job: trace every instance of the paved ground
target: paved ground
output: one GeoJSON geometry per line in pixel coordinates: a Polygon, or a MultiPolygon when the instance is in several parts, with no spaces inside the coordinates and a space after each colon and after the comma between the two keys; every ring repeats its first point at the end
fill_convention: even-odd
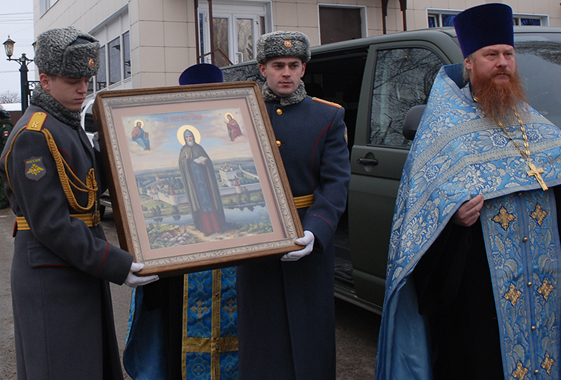
{"type": "MultiPolygon", "coordinates": [[[[373,379],[374,375],[376,348],[380,320],[379,316],[358,307],[336,299],[337,355],[337,380],[356,380],[373,379]]],[[[13,324],[10,289],[10,268],[13,251],[13,244],[12,233],[14,217],[10,209],[0,210],[0,380],[17,380],[15,361],[13,334],[13,324]]],[[[116,329],[121,350],[125,339],[128,319],[128,308],[130,300],[130,289],[125,286],[112,286],[116,329]]],[[[119,244],[110,210],[104,219],[103,224],[108,240],[114,244],[119,244]]]]}

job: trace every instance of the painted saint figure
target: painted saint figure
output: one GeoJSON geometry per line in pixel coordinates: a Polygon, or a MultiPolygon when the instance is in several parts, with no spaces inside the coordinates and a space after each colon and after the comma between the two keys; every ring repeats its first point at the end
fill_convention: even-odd
{"type": "Polygon", "coordinates": [[[195,142],[194,134],[187,128],[183,135],[185,144],[181,150],[179,158],[179,166],[182,180],[190,207],[192,215],[196,228],[206,235],[224,231],[225,223],[225,217],[222,203],[212,161],[202,146],[195,142]]]}
{"type": "Polygon", "coordinates": [[[226,116],[228,121],[226,122],[228,130],[228,133],[231,141],[234,141],[236,137],[241,136],[242,134],[239,124],[237,122],[229,112],[226,116]]]}
{"type": "Polygon", "coordinates": [[[133,140],[134,141],[145,150],[150,150],[150,145],[149,134],[143,130],[144,123],[140,120],[136,120],[135,122],[135,126],[132,131],[131,136],[133,140]]]}

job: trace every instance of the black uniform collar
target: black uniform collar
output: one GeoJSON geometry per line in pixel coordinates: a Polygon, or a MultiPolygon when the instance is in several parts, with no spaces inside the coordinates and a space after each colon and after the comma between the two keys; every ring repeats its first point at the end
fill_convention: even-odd
{"type": "Polygon", "coordinates": [[[33,96],[30,103],[43,109],[48,113],[63,123],[76,128],[80,127],[81,123],[81,116],[79,111],[74,112],[67,109],[48,93],[43,90],[40,84],[33,89],[33,96]]]}
{"type": "Polygon", "coordinates": [[[272,91],[268,86],[266,82],[263,84],[262,91],[263,96],[265,101],[271,101],[275,100],[280,101],[280,106],[286,106],[296,104],[304,100],[307,94],[305,88],[304,82],[301,79],[299,85],[295,92],[290,95],[286,97],[280,97],[274,93],[272,91]]]}

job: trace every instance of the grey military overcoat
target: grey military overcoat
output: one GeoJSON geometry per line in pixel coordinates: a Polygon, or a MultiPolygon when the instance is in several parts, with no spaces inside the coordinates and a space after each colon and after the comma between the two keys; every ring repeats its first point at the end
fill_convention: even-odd
{"type": "MultiPolygon", "coordinates": [[[[101,225],[90,228],[82,221],[69,215],[78,213],[70,207],[63,190],[53,157],[41,132],[25,130],[17,138],[8,156],[12,140],[19,130],[26,125],[33,113],[46,111],[31,105],[17,123],[0,160],[0,174],[6,180],[5,162],[7,157],[7,165],[10,182],[6,182],[6,191],[16,216],[25,216],[31,230],[17,230],[11,277],[18,375],[18,379],[82,379],[123,379],[114,327],[109,281],[122,285],[127,276],[133,259],[130,254],[107,243],[101,225]]],[[[95,167],[98,174],[94,152],[82,128],[68,126],[48,114],[44,125],[51,133],[63,158],[83,182],[90,168],[95,167]]],[[[87,204],[87,194],[74,190],[78,203],[83,206],[87,204]]]]}

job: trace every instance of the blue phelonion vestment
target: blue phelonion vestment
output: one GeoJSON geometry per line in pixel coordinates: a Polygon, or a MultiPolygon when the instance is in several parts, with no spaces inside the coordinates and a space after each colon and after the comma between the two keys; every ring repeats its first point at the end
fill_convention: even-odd
{"type": "Polygon", "coordinates": [[[123,357],[123,363],[128,374],[135,380],[168,379],[211,380],[234,380],[238,378],[236,282],[236,267],[229,267],[167,278],[169,282],[163,282],[163,288],[138,287],[133,293],[130,324],[126,347],[123,357]],[[153,299],[145,299],[147,294],[153,299]],[[154,300],[159,297],[163,300],[154,300]]]}
{"type": "MultiPolygon", "coordinates": [[[[444,230],[454,214],[463,203],[479,194],[483,194],[485,201],[479,217],[491,279],[498,325],[502,365],[505,378],[559,379],[559,326],[560,306],[558,289],[560,284],[559,261],[560,252],[556,202],[553,189],[544,192],[535,177],[529,176],[528,164],[514,144],[491,117],[485,117],[473,100],[468,87],[461,88],[462,64],[443,67],[436,79],[422,120],[404,168],[395,210],[388,262],[385,302],[379,339],[376,379],[433,379],[427,319],[419,313],[417,296],[412,274],[418,263],[444,230]]],[[[527,105],[525,110],[518,110],[527,132],[533,164],[544,171],[541,175],[551,189],[561,183],[561,131],[527,105]]],[[[523,148],[519,122],[513,120],[505,124],[506,129],[523,148]]],[[[470,368],[469,363],[456,371],[469,373],[470,368]]]]}

